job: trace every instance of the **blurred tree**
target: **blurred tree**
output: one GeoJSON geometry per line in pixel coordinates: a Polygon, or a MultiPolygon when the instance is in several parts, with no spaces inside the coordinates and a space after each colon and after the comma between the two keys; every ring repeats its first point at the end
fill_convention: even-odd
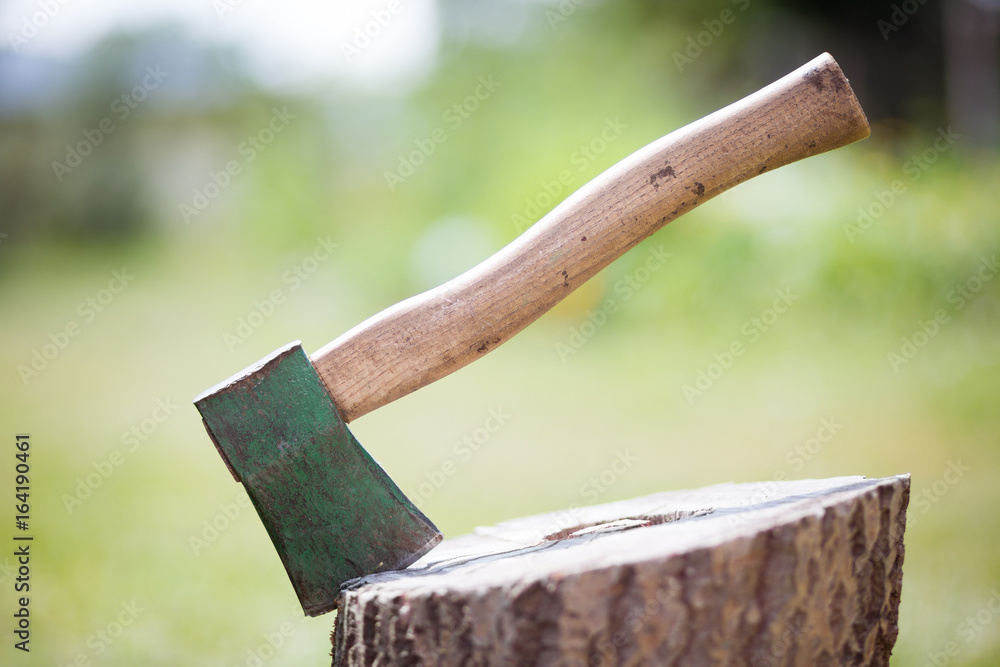
{"type": "Polygon", "coordinates": [[[947,49],[947,95],[949,119],[965,133],[969,146],[1000,148],[1000,0],[948,0],[943,4],[945,33],[947,49]]]}
{"type": "MultiPolygon", "coordinates": [[[[889,138],[891,127],[934,129],[953,121],[979,146],[997,142],[1000,90],[997,38],[997,0],[948,0],[945,23],[939,5],[912,0],[905,2],[746,0],[599,2],[530,2],[440,0],[441,49],[436,68],[422,81],[382,96],[336,86],[308,91],[309,97],[292,100],[261,91],[234,53],[211,47],[170,26],[131,35],[112,35],[75,62],[58,63],[0,53],[0,220],[5,232],[101,243],[130,238],[179,221],[176,206],[226,161],[247,132],[256,132],[277,103],[312,109],[270,153],[269,164],[256,163],[226,197],[236,199],[243,222],[273,241],[282,234],[304,238],[319,228],[330,229],[329,199],[344,194],[336,210],[373,206],[371,192],[382,192],[381,176],[414,139],[440,121],[442,100],[463,99],[470,80],[487,70],[520,80],[518,91],[506,87],[469,128],[500,112],[522,120],[502,126],[512,134],[501,143],[538,153],[563,150],[591,130],[576,110],[583,101],[593,113],[610,113],[639,90],[658,112],[691,118],[690,99],[701,109],[732,101],[735,91],[747,92],[778,77],[822,51],[831,51],[841,62],[873,123],[890,119],[878,134],[889,138]],[[144,99],[133,105],[120,101],[146,79],[149,66],[169,73],[161,88],[140,92],[144,99]],[[697,35],[723,29],[688,67],[678,67],[678,58],[697,35]],[[726,11],[736,17],[720,28],[718,20],[726,11]]],[[[467,202],[471,213],[488,219],[483,193],[457,184],[475,180],[476,158],[497,139],[463,127],[462,149],[448,145],[455,162],[435,157],[439,175],[403,193],[426,220],[453,213],[467,202]]],[[[558,164],[523,171],[527,190],[558,164]]],[[[226,208],[213,204],[213,215],[226,208]]]]}
{"type": "Polygon", "coordinates": [[[220,105],[241,106],[242,100],[254,90],[232,56],[190,41],[179,29],[167,27],[132,35],[113,35],[74,62],[58,63],[11,55],[0,55],[0,179],[0,219],[8,234],[62,238],[77,243],[104,243],[129,239],[151,230],[157,218],[151,183],[156,177],[143,144],[158,116],[186,116],[220,105]]]}

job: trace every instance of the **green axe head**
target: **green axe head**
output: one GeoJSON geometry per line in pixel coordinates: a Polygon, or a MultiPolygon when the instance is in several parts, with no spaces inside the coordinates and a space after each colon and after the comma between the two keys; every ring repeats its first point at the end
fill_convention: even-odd
{"type": "Polygon", "coordinates": [[[411,503],[351,434],[299,342],[294,342],[194,399],[211,437],[236,480],[243,483],[281,559],[305,613],[312,616],[331,611],[342,584],[349,579],[379,571],[404,568],[437,545],[443,536],[421,511],[411,503]]]}

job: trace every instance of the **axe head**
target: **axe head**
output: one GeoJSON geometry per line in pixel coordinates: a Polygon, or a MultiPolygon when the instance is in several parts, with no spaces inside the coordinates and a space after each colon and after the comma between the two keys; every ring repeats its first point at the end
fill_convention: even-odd
{"type": "Polygon", "coordinates": [[[243,483],[281,559],[305,613],[311,617],[332,610],[343,582],[373,572],[405,568],[437,545],[443,537],[436,527],[414,506],[350,433],[299,341],[283,347],[251,367],[198,396],[194,401],[217,448],[236,480],[243,483]]]}

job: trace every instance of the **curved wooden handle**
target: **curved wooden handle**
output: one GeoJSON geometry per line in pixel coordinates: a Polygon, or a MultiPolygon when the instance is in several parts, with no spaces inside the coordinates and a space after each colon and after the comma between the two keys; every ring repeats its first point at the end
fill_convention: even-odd
{"type": "Polygon", "coordinates": [[[637,151],[588,183],[498,253],[450,282],[399,303],[361,323],[315,353],[311,359],[346,422],[420,388],[468,364],[511,338],[607,265],[672,220],[722,192],[765,171],[863,139],[870,134],[869,124],[843,73],[829,54],[824,54],[754,94],[674,132],[637,151]]]}

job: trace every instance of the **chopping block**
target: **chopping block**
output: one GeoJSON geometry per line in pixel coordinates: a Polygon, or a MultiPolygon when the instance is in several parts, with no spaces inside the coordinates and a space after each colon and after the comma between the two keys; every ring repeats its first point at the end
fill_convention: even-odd
{"type": "Polygon", "coordinates": [[[885,478],[839,477],[830,479],[718,485],[690,491],[670,491],[629,500],[516,519],[448,540],[405,570],[373,574],[351,581],[338,596],[332,665],[564,665],[573,667],[613,665],[748,665],[752,667],[835,665],[887,665],[897,636],[909,475],[885,478]]]}

